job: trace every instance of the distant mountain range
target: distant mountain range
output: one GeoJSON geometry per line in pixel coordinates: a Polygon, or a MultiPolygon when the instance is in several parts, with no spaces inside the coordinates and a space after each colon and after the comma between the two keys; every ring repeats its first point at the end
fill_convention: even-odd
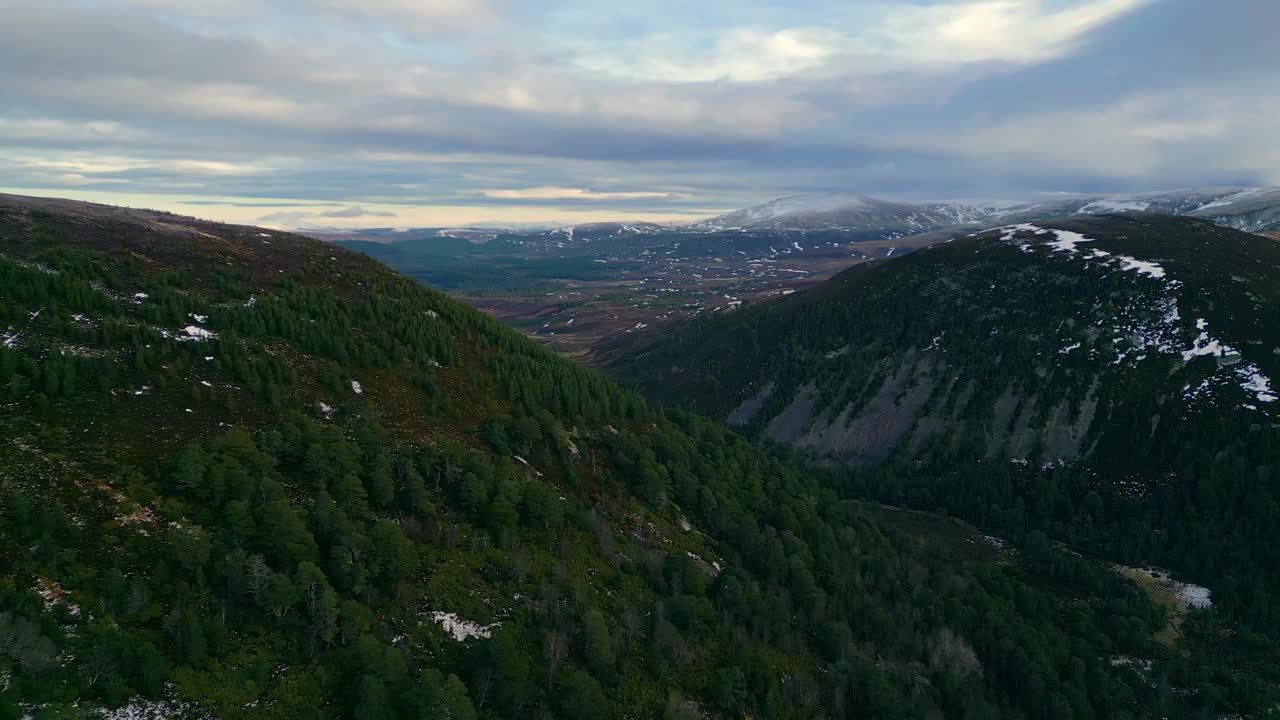
{"type": "Polygon", "coordinates": [[[845,232],[868,238],[891,238],[947,230],[974,230],[1037,219],[1052,219],[1122,212],[1143,211],[1207,219],[1224,226],[1249,232],[1280,232],[1280,187],[1256,188],[1227,187],[1168,191],[1139,194],[1098,194],[1060,197],[1048,200],[1010,203],[988,202],[905,202],[849,193],[823,193],[783,197],[704,220],[681,225],[643,222],[604,222],[538,229],[527,226],[504,228],[442,228],[343,230],[311,230],[308,234],[327,240],[390,242],[427,237],[462,238],[478,244],[505,236],[540,239],[551,247],[570,247],[601,240],[647,236],[702,235],[730,232],[782,233],[845,232]]]}
{"type": "Polygon", "coordinates": [[[867,230],[882,230],[888,233],[923,232],[944,227],[980,222],[992,216],[993,208],[955,203],[913,203],[885,200],[857,194],[828,193],[784,197],[696,223],[689,227],[699,230],[830,230],[834,229],[867,230]]]}
{"type": "Polygon", "coordinates": [[[1005,204],[985,203],[913,203],[883,200],[863,195],[836,193],[784,197],[687,226],[697,230],[821,230],[844,229],[863,231],[877,229],[890,233],[911,234],[964,225],[990,225],[1028,220],[1133,211],[1143,211],[1203,218],[1237,229],[1253,232],[1280,229],[1280,188],[1215,188],[1140,194],[1079,196],[1046,201],[1005,204]]]}

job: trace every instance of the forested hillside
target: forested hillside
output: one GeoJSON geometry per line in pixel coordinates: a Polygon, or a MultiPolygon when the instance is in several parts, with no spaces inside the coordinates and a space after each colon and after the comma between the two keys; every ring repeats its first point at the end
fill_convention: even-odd
{"type": "Polygon", "coordinates": [[[1206,717],[1263,713],[1277,701],[1274,679],[1212,609],[1179,614],[1181,640],[1170,635],[1171,612],[1107,567],[1056,547],[1031,526],[1005,543],[950,520],[857,502],[835,473],[803,470],[771,457],[722,426],[682,412],[665,412],[599,374],[575,366],[494,321],[361,256],[293,235],[88,204],[0,196],[0,717],[721,718],[947,717],[1074,718],[1206,717]]]}
{"type": "Polygon", "coordinates": [[[1015,535],[1036,528],[1099,556],[1133,564],[1159,562],[1211,587],[1217,604],[1274,640],[1280,620],[1280,558],[1273,540],[1280,528],[1280,405],[1272,378],[1280,377],[1280,243],[1191,219],[1136,214],[1006,227],[936,246],[903,258],[857,267],[808,292],[730,316],[704,320],[618,368],[656,397],[684,403],[817,461],[848,467],[849,491],[961,515],[981,526],[1015,535]]]}

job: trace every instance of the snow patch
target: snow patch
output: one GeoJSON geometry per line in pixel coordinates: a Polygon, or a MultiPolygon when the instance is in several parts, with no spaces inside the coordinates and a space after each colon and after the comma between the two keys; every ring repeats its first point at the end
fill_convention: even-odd
{"type": "Polygon", "coordinates": [[[1001,240],[1006,242],[1014,239],[1015,235],[1021,232],[1030,232],[1039,235],[1046,234],[1052,231],[1028,223],[1022,223],[993,229],[993,231],[1002,231],[1003,233],[1001,240]]]}
{"type": "Polygon", "coordinates": [[[118,708],[102,710],[99,716],[104,720],[176,720],[180,718],[210,718],[209,714],[200,710],[196,704],[188,702],[181,702],[174,700],[153,700],[142,698],[134,698],[127,704],[118,708]]]}
{"type": "Polygon", "coordinates": [[[1146,275],[1153,278],[1164,278],[1166,275],[1164,268],[1157,263],[1153,262],[1139,260],[1135,258],[1127,256],[1117,256],[1121,263],[1121,269],[1125,271],[1135,271],[1140,275],[1146,275]]]}
{"type": "Polygon", "coordinates": [[[1076,253],[1078,244],[1090,242],[1094,242],[1094,240],[1086,237],[1082,234],[1071,231],[1059,230],[1054,230],[1057,239],[1045,244],[1054,252],[1059,252],[1076,253]]]}
{"type": "Polygon", "coordinates": [[[431,613],[432,620],[457,641],[461,642],[473,637],[490,638],[493,630],[501,625],[501,622],[483,626],[473,622],[460,618],[454,613],[436,611],[431,613]]]}
{"type": "Polygon", "coordinates": [[[353,379],[351,382],[351,387],[353,392],[357,394],[363,394],[363,389],[361,383],[358,381],[353,379]]]}
{"type": "Polygon", "coordinates": [[[1183,362],[1188,362],[1197,357],[1206,356],[1212,356],[1220,358],[1228,354],[1237,354],[1236,350],[1230,346],[1222,343],[1218,340],[1210,337],[1207,331],[1208,323],[1203,317],[1197,320],[1196,328],[1202,331],[1193,342],[1193,346],[1182,352],[1183,362]]]}
{"type": "Polygon", "coordinates": [[[1268,188],[1250,188],[1236,192],[1200,206],[1194,212],[1198,213],[1208,209],[1228,206],[1234,204],[1239,201],[1266,191],[1268,188]]]}
{"type": "Polygon", "coordinates": [[[1251,364],[1236,368],[1235,373],[1241,381],[1241,387],[1247,392],[1253,393],[1259,402],[1267,403],[1276,402],[1279,398],[1272,389],[1270,378],[1263,374],[1256,365],[1251,364]]]}
{"type": "Polygon", "coordinates": [[[182,337],[178,337],[177,340],[185,342],[206,341],[217,337],[217,333],[195,325],[189,325],[181,329],[182,337]]]}
{"type": "Polygon", "coordinates": [[[1085,214],[1132,211],[1146,211],[1150,206],[1150,202],[1143,201],[1118,199],[1105,199],[1092,202],[1082,207],[1077,214],[1085,214]]]}
{"type": "Polygon", "coordinates": [[[1191,609],[1208,609],[1212,607],[1211,592],[1208,588],[1175,580],[1167,572],[1155,570],[1150,568],[1129,568],[1122,566],[1117,566],[1124,570],[1141,575],[1153,581],[1172,592],[1177,606],[1184,611],[1191,609]]]}

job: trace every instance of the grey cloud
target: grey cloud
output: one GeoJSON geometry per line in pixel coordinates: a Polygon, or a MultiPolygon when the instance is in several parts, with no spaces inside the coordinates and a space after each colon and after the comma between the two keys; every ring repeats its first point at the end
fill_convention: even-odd
{"type": "MultiPolygon", "coordinates": [[[[585,73],[535,28],[516,36],[510,8],[486,3],[481,17],[467,17],[468,4],[322,2],[294,0],[263,4],[226,0],[200,16],[173,1],[162,15],[125,5],[109,10],[54,2],[7,8],[0,40],[0,91],[0,142],[27,153],[78,153],[148,158],[146,167],[112,172],[63,173],[78,187],[129,185],[144,193],[196,188],[221,195],[342,202],[342,214],[376,202],[593,207],[591,198],[478,198],[482,188],[554,186],[669,193],[669,198],[614,197],[608,206],[635,210],[689,208],[708,201],[737,204],[792,191],[851,190],[900,195],[959,196],[1066,189],[1096,190],[1265,179],[1277,160],[1262,147],[1280,126],[1263,102],[1280,66],[1280,49],[1262,29],[1280,24],[1280,4],[1240,1],[1159,0],[1094,32],[1070,55],[1031,66],[983,63],[962,66],[874,67],[853,54],[837,55],[819,71],[759,83],[624,81],[585,73]],[[435,14],[440,27],[479,32],[452,45],[434,33],[430,12],[417,17],[428,24],[410,32],[434,43],[405,49],[380,41],[375,32],[418,5],[457,13],[435,14]],[[361,17],[354,34],[336,31],[303,41],[332,14],[361,17]],[[262,173],[196,173],[192,163],[263,167],[262,173]],[[1175,97],[1181,92],[1190,100],[1182,107],[1170,101],[1139,113],[1133,105],[1150,96],[1175,97]],[[1090,119],[1088,137],[1072,132],[1071,114],[1090,119]],[[301,29],[269,25],[292,13],[306,21],[301,29]],[[247,16],[271,32],[254,33],[241,26],[247,16]],[[472,160],[432,160],[430,154],[474,155],[472,160]]],[[[56,182],[56,176],[0,163],[0,185],[56,182]]]]}

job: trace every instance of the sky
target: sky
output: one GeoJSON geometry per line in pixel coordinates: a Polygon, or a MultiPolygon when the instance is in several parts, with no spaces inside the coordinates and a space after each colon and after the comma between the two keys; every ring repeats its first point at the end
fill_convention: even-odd
{"type": "Polygon", "coordinates": [[[0,0],[0,191],[76,198],[276,227],[414,227],[642,219],[672,221],[699,218],[784,195],[840,190],[909,200],[1028,199],[1063,193],[1123,192],[1224,185],[1280,185],[1280,42],[1280,2],[1270,0],[635,0],[59,0],[0,0]]]}

